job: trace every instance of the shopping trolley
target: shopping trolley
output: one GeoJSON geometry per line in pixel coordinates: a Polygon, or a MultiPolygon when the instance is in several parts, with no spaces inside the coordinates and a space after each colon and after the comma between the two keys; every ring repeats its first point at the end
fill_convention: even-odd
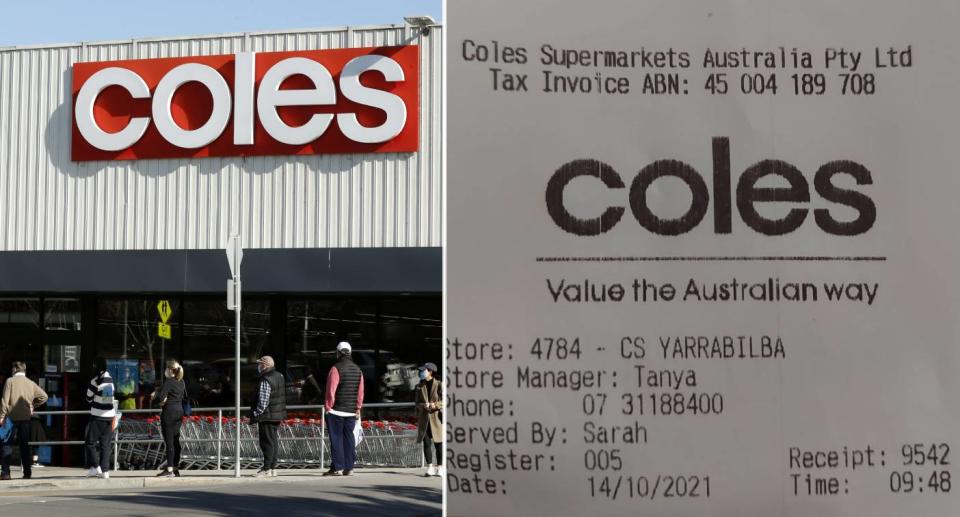
{"type": "MultiPolygon", "coordinates": [[[[200,469],[233,468],[236,456],[236,438],[240,434],[240,465],[243,470],[262,466],[262,452],[259,447],[257,425],[243,419],[239,422],[234,418],[206,416],[185,417],[181,430],[181,466],[185,469],[200,469]]],[[[417,467],[422,465],[422,450],[416,439],[416,427],[408,423],[388,421],[374,422],[365,421],[364,436],[357,448],[357,466],[417,467]]],[[[278,468],[289,469],[322,468],[329,466],[331,456],[329,438],[325,434],[322,418],[290,418],[279,425],[278,468]]],[[[118,461],[123,469],[153,469],[165,466],[166,458],[158,417],[142,418],[132,417],[121,420],[118,442],[118,461]]]]}

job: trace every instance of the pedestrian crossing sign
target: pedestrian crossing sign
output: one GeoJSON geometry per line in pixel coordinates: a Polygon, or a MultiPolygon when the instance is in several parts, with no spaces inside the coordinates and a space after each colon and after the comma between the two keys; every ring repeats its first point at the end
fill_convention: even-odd
{"type": "Polygon", "coordinates": [[[161,319],[162,323],[166,324],[172,314],[172,310],[168,300],[160,300],[157,305],[158,313],[161,319]]]}

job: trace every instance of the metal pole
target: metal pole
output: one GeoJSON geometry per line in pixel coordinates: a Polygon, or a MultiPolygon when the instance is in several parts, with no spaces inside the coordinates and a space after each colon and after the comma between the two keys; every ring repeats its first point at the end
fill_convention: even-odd
{"type": "Polygon", "coordinates": [[[325,406],[321,408],[321,426],[320,449],[320,467],[323,468],[324,466],[324,436],[326,431],[325,426],[325,411],[326,413],[325,406]]]}
{"type": "Polygon", "coordinates": [[[222,433],[222,410],[218,410],[217,413],[217,471],[221,470],[221,465],[222,433]]]}
{"type": "MultiPolygon", "coordinates": [[[[241,416],[240,377],[241,332],[241,308],[240,297],[241,291],[239,287],[240,280],[239,261],[236,261],[237,267],[237,273],[235,277],[236,299],[235,317],[236,333],[235,358],[235,396],[236,418],[237,427],[236,440],[235,475],[236,478],[241,477],[240,468],[240,454],[241,450],[240,437],[241,416]]],[[[240,247],[238,242],[237,250],[240,247]]]]}
{"type": "Polygon", "coordinates": [[[119,450],[118,444],[120,436],[120,429],[118,424],[118,426],[115,433],[113,445],[114,453],[114,471],[119,471],[119,462],[118,458],[119,454],[118,450],[119,450]]]}

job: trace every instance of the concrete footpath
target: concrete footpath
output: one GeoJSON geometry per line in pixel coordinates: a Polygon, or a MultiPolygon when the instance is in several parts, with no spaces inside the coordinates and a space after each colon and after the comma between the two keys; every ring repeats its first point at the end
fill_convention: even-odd
{"type": "Polygon", "coordinates": [[[261,517],[265,515],[335,517],[360,514],[366,517],[417,517],[442,515],[442,478],[421,476],[423,469],[358,469],[349,477],[323,477],[321,470],[285,470],[273,478],[255,478],[252,471],[245,471],[243,477],[234,479],[232,471],[184,471],[182,478],[156,478],[156,471],[123,471],[112,474],[109,480],[81,477],[85,472],[80,469],[44,468],[35,470],[35,479],[21,480],[19,470],[13,470],[14,480],[0,482],[0,516],[47,517],[54,515],[68,515],[72,517],[118,517],[139,516],[162,517],[261,517]]]}
{"type": "Polygon", "coordinates": [[[12,480],[0,481],[0,495],[26,492],[94,490],[153,488],[202,487],[251,483],[275,483],[311,481],[318,482],[341,482],[378,484],[387,480],[395,484],[399,478],[408,476],[418,485],[434,485],[441,491],[442,482],[440,477],[422,478],[423,468],[357,468],[350,477],[322,477],[323,470],[317,469],[304,470],[278,469],[276,477],[260,478],[254,477],[256,470],[243,470],[240,478],[234,477],[234,470],[181,470],[181,477],[163,478],[155,477],[159,471],[125,470],[110,472],[110,479],[86,478],[86,469],[54,467],[34,468],[32,480],[23,479],[18,467],[12,467],[12,480]]]}

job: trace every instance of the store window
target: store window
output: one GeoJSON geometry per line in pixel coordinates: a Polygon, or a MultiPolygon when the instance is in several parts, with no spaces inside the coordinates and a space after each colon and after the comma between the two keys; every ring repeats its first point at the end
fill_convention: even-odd
{"type": "Polygon", "coordinates": [[[417,367],[428,360],[440,364],[442,357],[442,306],[440,297],[398,297],[394,298],[336,298],[288,301],[286,337],[287,376],[292,385],[287,394],[288,400],[303,404],[319,404],[327,373],[336,360],[335,345],[344,339],[352,344],[353,358],[363,372],[365,381],[365,399],[369,402],[412,401],[414,388],[419,381],[417,367]]]}
{"type": "Polygon", "coordinates": [[[44,316],[43,321],[45,330],[60,331],[81,331],[81,321],[80,300],[76,298],[44,298],[44,316]]]}
{"type": "Polygon", "coordinates": [[[31,327],[39,327],[40,321],[40,300],[36,298],[0,298],[0,325],[7,325],[31,327]]]}
{"type": "MultiPolygon", "coordinates": [[[[184,364],[188,393],[201,407],[233,406],[234,402],[235,342],[235,313],[227,309],[225,299],[189,299],[184,302],[183,320],[183,356],[180,363],[184,364]]],[[[241,399],[244,405],[250,404],[257,379],[256,361],[261,355],[269,354],[270,332],[270,304],[268,300],[244,299],[241,312],[241,399]]]]}
{"type": "Polygon", "coordinates": [[[148,297],[142,298],[102,299],[98,302],[96,342],[98,354],[107,360],[108,368],[114,378],[121,409],[150,408],[149,397],[155,387],[166,360],[177,355],[179,348],[176,326],[180,318],[179,302],[175,299],[148,297]]]}
{"type": "Polygon", "coordinates": [[[372,385],[373,389],[365,389],[369,401],[378,400],[377,385],[377,345],[378,337],[376,300],[369,298],[331,298],[327,299],[292,300],[287,303],[287,326],[286,375],[288,383],[287,398],[289,404],[322,404],[322,388],[325,384],[327,373],[336,361],[335,347],[339,341],[347,341],[352,345],[354,359],[362,371],[368,388],[372,385]]]}
{"type": "Polygon", "coordinates": [[[440,297],[411,297],[384,298],[380,305],[381,335],[380,357],[382,366],[380,378],[382,400],[386,402],[412,401],[415,388],[419,380],[417,367],[428,361],[440,365],[442,358],[442,303],[440,297]]]}

